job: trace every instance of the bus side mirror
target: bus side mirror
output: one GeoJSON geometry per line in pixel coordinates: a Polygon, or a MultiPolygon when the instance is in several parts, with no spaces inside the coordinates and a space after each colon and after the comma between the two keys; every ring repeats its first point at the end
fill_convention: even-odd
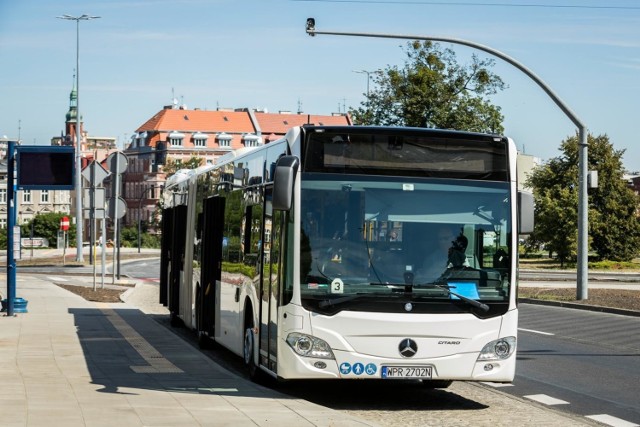
{"type": "Polygon", "coordinates": [[[518,234],[531,234],[534,230],[534,201],[533,194],[530,192],[518,191],[518,234]]]}
{"type": "Polygon", "coordinates": [[[291,209],[293,200],[293,193],[295,180],[299,165],[299,159],[294,156],[282,156],[277,162],[275,166],[272,205],[273,209],[277,210],[288,211],[291,209]]]}

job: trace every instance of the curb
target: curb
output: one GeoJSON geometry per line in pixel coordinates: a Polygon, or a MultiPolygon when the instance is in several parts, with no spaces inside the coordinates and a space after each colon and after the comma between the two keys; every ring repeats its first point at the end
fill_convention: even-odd
{"type": "Polygon", "coordinates": [[[541,300],[526,298],[518,298],[518,303],[525,303],[530,304],[552,306],[598,312],[599,312],[629,316],[640,317],[640,311],[622,309],[600,306],[595,306],[561,301],[541,300]]]}

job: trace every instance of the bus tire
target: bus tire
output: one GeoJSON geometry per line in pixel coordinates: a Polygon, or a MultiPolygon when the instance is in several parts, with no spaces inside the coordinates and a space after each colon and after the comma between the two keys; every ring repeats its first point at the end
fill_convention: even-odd
{"type": "Polygon", "coordinates": [[[197,335],[198,343],[199,348],[203,350],[207,350],[212,348],[212,341],[210,337],[203,331],[197,331],[197,335]]]}
{"type": "Polygon", "coordinates": [[[179,327],[180,325],[180,320],[175,312],[171,312],[170,315],[170,325],[173,327],[179,327]]]}
{"type": "Polygon", "coordinates": [[[255,362],[254,357],[255,342],[253,329],[252,325],[247,325],[245,328],[244,338],[243,353],[244,363],[248,370],[249,378],[253,381],[257,381],[258,377],[258,372],[259,370],[255,362]]]}

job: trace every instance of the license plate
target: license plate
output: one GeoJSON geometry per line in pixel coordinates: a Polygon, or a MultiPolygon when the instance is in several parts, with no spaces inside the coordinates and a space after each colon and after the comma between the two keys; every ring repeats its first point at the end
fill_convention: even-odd
{"type": "Polygon", "coordinates": [[[421,379],[432,379],[432,366],[383,366],[381,370],[381,377],[384,379],[402,378],[421,379]]]}

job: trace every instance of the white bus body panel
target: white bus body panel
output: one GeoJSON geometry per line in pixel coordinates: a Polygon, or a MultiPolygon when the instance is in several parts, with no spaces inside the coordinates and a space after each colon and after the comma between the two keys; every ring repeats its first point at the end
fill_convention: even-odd
{"type": "Polygon", "coordinates": [[[241,301],[244,301],[242,294],[242,276],[239,274],[237,280],[226,277],[221,281],[216,281],[216,299],[219,303],[215,307],[215,341],[222,345],[234,353],[242,356],[243,335],[241,301]]]}
{"type": "MultiPolygon", "coordinates": [[[[259,307],[256,302],[256,289],[251,279],[239,273],[223,273],[222,281],[216,281],[216,299],[218,303],[215,308],[215,329],[214,340],[236,354],[242,356],[243,354],[246,301],[250,301],[253,308],[259,307]]],[[[253,319],[253,325],[257,324],[257,316],[255,312],[248,313],[253,319]]]]}
{"type": "Polygon", "coordinates": [[[178,316],[183,322],[186,328],[195,329],[195,290],[196,282],[193,281],[193,263],[189,261],[193,259],[193,246],[195,231],[195,219],[194,208],[196,204],[195,198],[196,194],[195,184],[197,177],[193,173],[190,178],[187,204],[188,208],[187,217],[185,247],[184,261],[182,265],[183,270],[180,271],[179,300],[179,311],[178,316]]]}
{"type": "Polygon", "coordinates": [[[286,314],[280,325],[281,340],[278,347],[279,367],[278,376],[284,379],[317,378],[371,379],[381,378],[381,367],[385,365],[414,366],[433,366],[433,379],[508,382],[512,381],[515,373],[516,351],[507,360],[477,361],[479,353],[486,344],[498,338],[517,335],[517,310],[511,310],[503,316],[482,320],[470,314],[424,314],[372,313],[344,311],[332,316],[309,313],[299,307],[289,305],[281,311],[286,314]],[[324,340],[330,345],[336,358],[332,360],[302,357],[296,354],[286,342],[287,334],[294,331],[309,334],[324,340]],[[408,337],[417,342],[418,349],[415,357],[407,358],[399,354],[399,343],[408,337]],[[341,373],[340,367],[344,362],[352,366],[359,364],[370,368],[358,374],[353,372],[341,373]],[[320,360],[328,366],[321,370],[313,365],[320,360]]]}

